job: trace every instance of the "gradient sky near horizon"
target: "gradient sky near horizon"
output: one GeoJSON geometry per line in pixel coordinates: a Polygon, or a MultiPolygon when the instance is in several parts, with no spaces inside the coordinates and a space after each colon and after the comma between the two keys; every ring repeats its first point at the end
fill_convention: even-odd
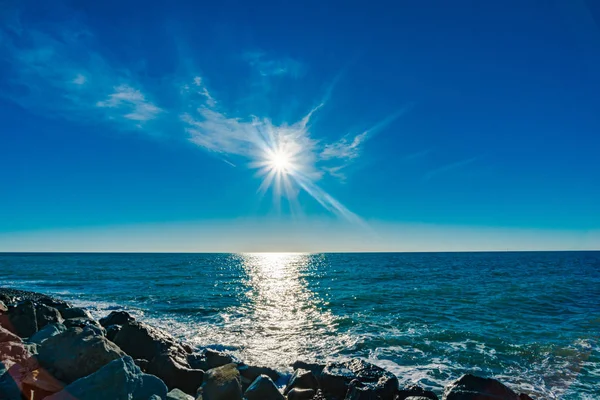
{"type": "Polygon", "coordinates": [[[600,3],[584,0],[475,2],[221,1],[217,2],[111,1],[0,1],[0,251],[411,251],[600,249],[600,3]]]}

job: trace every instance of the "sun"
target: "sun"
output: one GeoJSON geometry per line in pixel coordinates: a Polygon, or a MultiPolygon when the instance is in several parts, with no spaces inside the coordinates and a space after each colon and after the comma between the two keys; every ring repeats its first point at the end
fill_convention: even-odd
{"type": "Polygon", "coordinates": [[[291,161],[289,155],[283,152],[279,151],[273,153],[269,161],[272,169],[280,173],[285,173],[289,172],[291,165],[291,161]]]}

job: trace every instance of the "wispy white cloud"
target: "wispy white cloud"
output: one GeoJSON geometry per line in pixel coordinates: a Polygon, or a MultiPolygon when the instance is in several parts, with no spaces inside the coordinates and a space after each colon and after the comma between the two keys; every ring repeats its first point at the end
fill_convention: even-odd
{"type": "Polygon", "coordinates": [[[85,76],[81,74],[77,74],[77,75],[73,80],[72,82],[75,84],[80,85],[82,85],[86,83],[86,78],[85,76]]]}
{"type": "Polygon", "coordinates": [[[147,121],[156,118],[163,110],[147,100],[145,96],[138,90],[123,84],[114,88],[114,92],[110,94],[106,100],[99,101],[95,104],[101,108],[108,108],[117,110],[126,119],[137,121],[147,121]]]}
{"type": "Polygon", "coordinates": [[[288,57],[284,58],[269,58],[266,53],[258,51],[253,52],[246,52],[243,57],[249,64],[253,68],[262,76],[282,76],[286,75],[294,78],[298,78],[304,73],[305,69],[304,65],[298,61],[288,57]]]}
{"type": "Polygon", "coordinates": [[[325,160],[334,159],[338,159],[353,160],[359,156],[362,143],[367,139],[368,131],[362,133],[355,136],[351,140],[347,137],[344,137],[336,142],[326,145],[320,154],[321,159],[325,160]]]}

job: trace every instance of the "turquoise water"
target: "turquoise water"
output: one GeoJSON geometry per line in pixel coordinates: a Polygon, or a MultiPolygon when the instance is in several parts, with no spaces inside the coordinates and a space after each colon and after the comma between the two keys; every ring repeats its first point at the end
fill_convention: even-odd
{"type": "Polygon", "coordinates": [[[535,253],[323,254],[0,254],[0,285],[54,294],[90,308],[99,316],[121,306],[197,345],[230,350],[247,362],[286,370],[293,361],[362,357],[396,373],[402,383],[418,383],[440,393],[444,385],[467,372],[496,377],[518,390],[551,399],[600,399],[600,252],[544,252],[535,253]]]}

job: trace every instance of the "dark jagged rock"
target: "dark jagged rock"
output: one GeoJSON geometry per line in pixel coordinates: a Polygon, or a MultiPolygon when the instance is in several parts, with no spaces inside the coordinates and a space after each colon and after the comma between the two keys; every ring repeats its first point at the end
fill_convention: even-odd
{"type": "Polygon", "coordinates": [[[186,353],[184,349],[175,341],[175,339],[165,332],[141,322],[130,322],[124,325],[115,336],[113,341],[124,351],[132,357],[151,360],[158,355],[165,352],[173,352],[186,353]]]}
{"type": "Polygon", "coordinates": [[[148,360],[142,359],[135,359],[134,361],[137,366],[144,372],[148,372],[147,370],[149,362],[148,360]]]}
{"type": "Polygon", "coordinates": [[[235,362],[234,358],[230,355],[225,353],[210,349],[206,349],[204,352],[204,356],[206,360],[208,368],[206,369],[211,369],[226,365],[235,362]]]}
{"type": "Polygon", "coordinates": [[[35,307],[37,325],[38,331],[44,327],[49,324],[54,323],[62,323],[63,319],[60,313],[56,308],[48,306],[44,304],[36,304],[35,307]]]}
{"type": "Polygon", "coordinates": [[[261,375],[266,375],[274,381],[278,381],[281,376],[278,372],[270,368],[266,367],[259,367],[246,365],[246,364],[237,366],[241,376],[243,390],[245,391],[253,381],[261,375]]]}
{"type": "Polygon", "coordinates": [[[518,394],[520,395],[518,396],[519,400],[535,400],[528,395],[524,393],[520,393],[522,394],[518,394]]]}
{"type": "Polygon", "coordinates": [[[0,326],[0,342],[15,342],[19,343],[23,341],[21,338],[10,331],[0,326]]]}
{"type": "Polygon", "coordinates": [[[395,375],[379,367],[359,359],[342,362],[331,362],[327,364],[323,370],[320,377],[320,383],[324,393],[339,398],[344,398],[348,390],[349,383],[355,380],[361,385],[360,387],[362,392],[372,392],[379,396],[383,400],[393,400],[398,389],[398,380],[395,375]]]}
{"type": "Polygon", "coordinates": [[[412,385],[403,388],[399,390],[396,400],[405,400],[411,397],[419,397],[426,398],[432,400],[438,400],[438,396],[433,392],[425,389],[417,385],[412,385]]]}
{"type": "Polygon", "coordinates": [[[42,342],[67,330],[67,329],[63,324],[59,323],[53,323],[47,325],[31,337],[29,339],[29,343],[42,344],[42,342]]]}
{"type": "Polygon", "coordinates": [[[26,348],[24,344],[20,342],[0,342],[0,363],[2,363],[9,366],[16,363],[18,364],[22,364],[28,361],[31,356],[30,352],[26,348]]]}
{"type": "Polygon", "coordinates": [[[410,396],[404,399],[409,400],[427,400],[431,399],[429,397],[417,396],[410,396]]]}
{"type": "Polygon", "coordinates": [[[51,372],[57,378],[69,383],[95,372],[113,360],[120,358],[125,354],[115,345],[102,336],[95,335],[91,330],[77,328],[71,328],[44,341],[39,351],[38,358],[41,364],[51,372]]]}
{"type": "Polygon", "coordinates": [[[110,325],[105,328],[106,330],[106,336],[109,340],[113,341],[117,334],[121,329],[122,328],[121,325],[110,325]]]}
{"type": "Polygon", "coordinates": [[[48,305],[52,307],[59,308],[59,306],[71,307],[70,303],[52,297],[41,293],[27,291],[15,289],[7,288],[0,288],[0,301],[2,301],[7,305],[14,305],[21,301],[29,300],[34,302],[48,305]]]}
{"type": "Polygon", "coordinates": [[[31,337],[38,330],[35,309],[35,304],[30,300],[25,300],[14,307],[10,307],[7,314],[2,315],[0,320],[3,327],[23,338],[31,337]]]}
{"type": "Polygon", "coordinates": [[[471,374],[466,374],[445,388],[444,395],[444,400],[518,400],[517,394],[509,388],[495,379],[478,377],[471,374]]]}
{"type": "Polygon", "coordinates": [[[373,391],[366,387],[357,380],[353,380],[349,385],[348,390],[344,399],[345,400],[379,400],[382,398],[373,391]]]}
{"type": "Polygon", "coordinates": [[[206,371],[203,383],[201,387],[198,391],[198,400],[242,400],[242,394],[241,379],[236,364],[232,363],[206,371]]]}
{"type": "Polygon", "coordinates": [[[69,308],[65,308],[59,309],[59,310],[63,318],[65,319],[82,318],[93,319],[91,314],[86,310],[81,308],[73,307],[67,307],[69,308]]]}
{"type": "Polygon", "coordinates": [[[292,388],[287,394],[287,400],[312,400],[315,396],[316,392],[312,389],[308,389],[292,388]]]}
{"type": "Polygon", "coordinates": [[[123,325],[135,321],[135,318],[125,311],[112,311],[109,315],[100,319],[99,322],[105,328],[111,325],[123,325]]]}
{"type": "Polygon", "coordinates": [[[162,353],[152,359],[147,366],[147,372],[157,376],[162,379],[170,390],[177,388],[189,394],[195,394],[203,381],[204,371],[200,369],[192,369],[180,363],[167,353],[162,353]]]}
{"type": "Polygon", "coordinates": [[[129,355],[112,361],[94,373],[78,380],[67,386],[64,390],[44,399],[47,400],[100,400],[115,399],[148,400],[154,396],[154,398],[166,399],[167,393],[167,387],[160,379],[152,375],[145,374],[137,367],[129,355]]]}
{"type": "Polygon", "coordinates": [[[316,377],[320,376],[324,368],[325,368],[325,364],[310,363],[302,361],[297,361],[292,364],[292,368],[295,370],[300,368],[311,371],[316,377]]]}
{"type": "Polygon", "coordinates": [[[82,328],[82,329],[86,328],[92,330],[96,335],[100,335],[105,336],[106,332],[102,326],[98,322],[93,319],[85,317],[79,317],[75,318],[64,319],[63,324],[68,328],[82,328]]]}
{"type": "Polygon", "coordinates": [[[284,394],[288,394],[289,391],[295,388],[302,389],[311,389],[316,392],[319,388],[319,383],[312,371],[301,368],[299,368],[294,371],[284,391],[284,394]]]}
{"type": "Polygon", "coordinates": [[[278,390],[271,378],[266,375],[261,375],[255,379],[244,393],[244,398],[248,400],[284,400],[284,396],[278,390]]]}

